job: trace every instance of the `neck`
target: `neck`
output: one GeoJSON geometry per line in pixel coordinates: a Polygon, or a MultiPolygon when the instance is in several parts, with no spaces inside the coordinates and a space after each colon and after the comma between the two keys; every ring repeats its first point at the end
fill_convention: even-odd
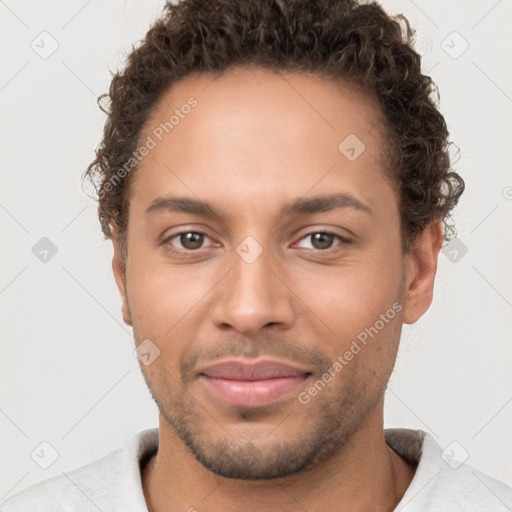
{"type": "Polygon", "coordinates": [[[386,444],[382,424],[382,412],[379,418],[371,418],[354,434],[342,449],[326,462],[308,471],[273,480],[250,481],[229,479],[214,474],[200,464],[193,456],[160,414],[159,449],[143,469],[142,484],[150,512],[167,512],[177,510],[198,510],[202,512],[239,511],[242,505],[244,510],[262,512],[279,510],[284,512],[304,509],[312,512],[330,510],[357,512],[370,510],[393,511],[413,478],[415,469],[406,463],[386,444]]]}

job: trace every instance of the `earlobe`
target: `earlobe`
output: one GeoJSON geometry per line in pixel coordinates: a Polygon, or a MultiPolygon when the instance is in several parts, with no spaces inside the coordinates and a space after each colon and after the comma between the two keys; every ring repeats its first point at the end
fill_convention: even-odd
{"type": "Polygon", "coordinates": [[[112,269],[122,302],[122,311],[123,321],[128,325],[132,326],[132,322],[130,312],[128,306],[126,286],[126,272],[123,263],[123,258],[119,238],[119,234],[116,228],[111,223],[110,227],[114,253],[112,261],[112,269]]]}
{"type": "Polygon", "coordinates": [[[415,323],[430,307],[432,300],[435,275],[437,270],[438,256],[441,248],[443,236],[441,222],[433,222],[426,227],[423,231],[414,241],[410,249],[404,258],[405,276],[404,304],[403,313],[403,322],[409,324],[415,323]]]}

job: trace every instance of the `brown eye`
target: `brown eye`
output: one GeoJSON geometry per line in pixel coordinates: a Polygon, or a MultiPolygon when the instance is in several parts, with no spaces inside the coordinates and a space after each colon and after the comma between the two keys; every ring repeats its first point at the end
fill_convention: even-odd
{"type": "Polygon", "coordinates": [[[332,248],[334,249],[338,246],[351,243],[349,242],[351,241],[335,233],[331,233],[327,231],[316,231],[305,236],[299,241],[298,245],[304,249],[315,249],[319,251],[325,251],[332,248]]]}
{"type": "Polygon", "coordinates": [[[197,249],[201,247],[204,241],[204,234],[195,232],[186,232],[188,233],[183,233],[179,235],[179,240],[183,248],[192,250],[197,249]]]}
{"type": "Polygon", "coordinates": [[[165,240],[165,244],[169,245],[171,248],[175,248],[182,251],[191,251],[196,250],[202,248],[205,238],[208,238],[206,234],[199,232],[182,232],[174,235],[165,240]]]}
{"type": "Polygon", "coordinates": [[[317,249],[327,249],[331,247],[335,238],[334,235],[327,233],[316,233],[311,235],[310,234],[312,245],[317,249]]]}

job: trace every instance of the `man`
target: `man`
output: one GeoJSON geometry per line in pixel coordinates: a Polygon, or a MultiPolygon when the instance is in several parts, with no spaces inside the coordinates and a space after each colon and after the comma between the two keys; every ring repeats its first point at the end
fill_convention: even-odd
{"type": "Polygon", "coordinates": [[[512,506],[512,490],[464,464],[455,471],[443,462],[434,438],[418,430],[383,430],[384,392],[395,361],[402,325],[415,323],[430,306],[439,250],[449,232],[442,230],[465,185],[450,167],[446,124],[430,96],[435,86],[420,70],[420,58],[411,47],[413,32],[374,4],[360,5],[353,1],[233,0],[186,0],[168,7],[111,83],[109,110],[103,140],[87,173],[97,184],[100,224],[114,246],[113,270],[121,297],[124,322],[132,326],[144,377],[160,410],[159,428],[138,434],[130,445],[86,466],[31,487],[3,504],[2,511],[114,510],[125,511],[279,511],[506,510],[512,506]]]}

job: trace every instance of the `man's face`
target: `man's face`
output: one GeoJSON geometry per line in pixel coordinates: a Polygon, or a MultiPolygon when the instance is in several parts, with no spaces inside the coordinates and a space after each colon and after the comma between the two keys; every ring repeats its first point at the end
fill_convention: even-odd
{"type": "Polygon", "coordinates": [[[394,363],[404,314],[403,303],[407,273],[401,248],[399,214],[396,194],[385,174],[382,159],[382,131],[375,102],[358,89],[311,76],[257,69],[238,69],[215,79],[202,75],[187,78],[168,91],[155,108],[140,139],[143,144],[149,135],[156,143],[137,170],[132,183],[127,240],[126,280],[117,262],[113,264],[124,301],[125,320],[133,325],[136,343],[149,339],[161,352],[150,366],[142,365],[143,374],[164,418],[200,462],[215,473],[234,478],[269,478],[289,475],[336,454],[355,431],[381,421],[383,393],[394,363]],[[194,109],[183,108],[168,135],[155,129],[193,96],[198,101],[194,109]],[[196,202],[207,202],[211,208],[199,208],[196,202]],[[327,203],[313,199],[332,197],[327,203]]]}

